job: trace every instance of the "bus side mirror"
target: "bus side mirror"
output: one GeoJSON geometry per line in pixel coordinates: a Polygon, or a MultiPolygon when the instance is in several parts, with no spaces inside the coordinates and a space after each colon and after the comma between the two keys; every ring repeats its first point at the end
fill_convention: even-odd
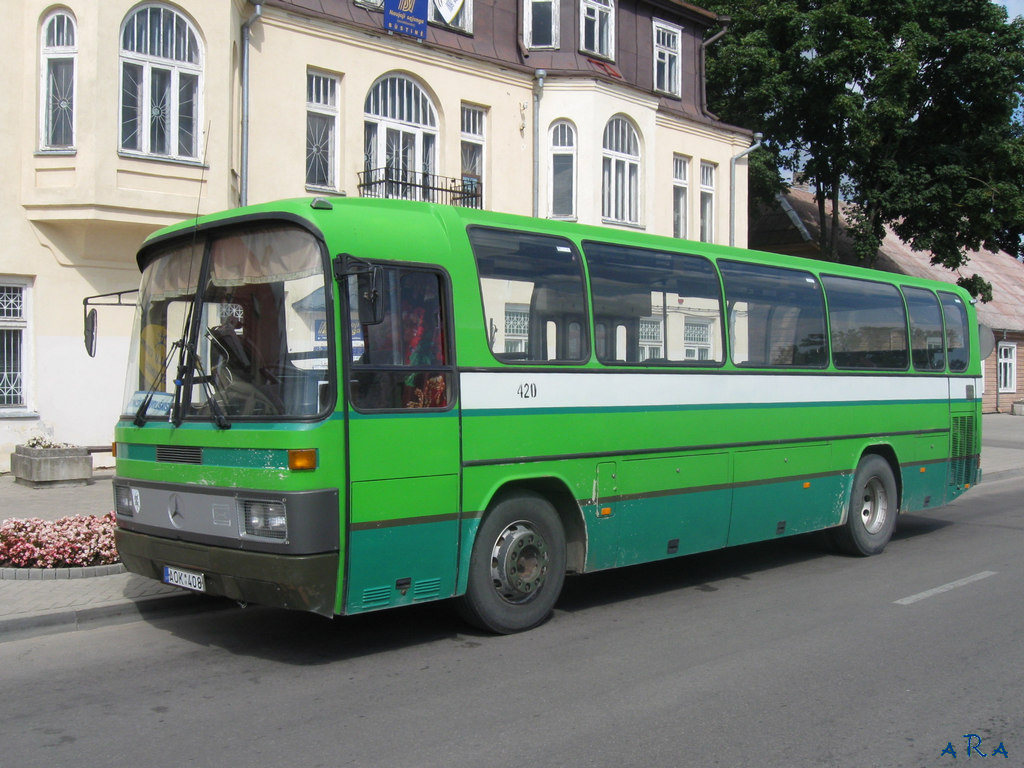
{"type": "Polygon", "coordinates": [[[98,321],[96,308],[92,308],[86,313],[84,321],[84,341],[87,354],[91,357],[95,357],[96,353],[97,337],[97,325],[98,321]]]}
{"type": "Polygon", "coordinates": [[[358,313],[360,323],[364,325],[374,325],[383,322],[383,270],[378,266],[371,266],[365,271],[361,271],[356,274],[358,301],[358,313]]]}
{"type": "Polygon", "coordinates": [[[992,354],[996,346],[995,336],[992,328],[984,324],[979,324],[979,357],[983,360],[992,354]]]}

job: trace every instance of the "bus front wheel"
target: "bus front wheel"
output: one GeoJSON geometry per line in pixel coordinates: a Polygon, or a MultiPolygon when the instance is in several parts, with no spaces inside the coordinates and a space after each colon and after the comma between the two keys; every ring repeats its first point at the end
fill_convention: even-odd
{"type": "Polygon", "coordinates": [[[529,629],[544,621],[550,614],[559,596],[564,581],[566,558],[565,535],[557,512],[545,498],[531,492],[519,492],[504,497],[493,506],[483,519],[472,548],[466,593],[460,599],[460,612],[471,623],[483,629],[501,634],[508,634],[529,629]]]}
{"type": "Polygon", "coordinates": [[[896,481],[889,463],[879,455],[869,455],[862,458],[855,472],[846,524],[833,530],[833,539],[840,550],[848,554],[866,556],[881,553],[889,541],[894,531],[898,509],[898,501],[896,481]]]}

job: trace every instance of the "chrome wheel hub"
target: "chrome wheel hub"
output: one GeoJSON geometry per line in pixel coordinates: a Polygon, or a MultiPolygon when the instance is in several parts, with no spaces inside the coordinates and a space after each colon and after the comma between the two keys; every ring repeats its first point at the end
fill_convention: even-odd
{"type": "Polygon", "coordinates": [[[876,534],[883,528],[889,513],[889,499],[884,485],[879,478],[873,477],[865,484],[860,514],[865,530],[870,534],[876,534]]]}
{"type": "Polygon", "coordinates": [[[545,582],[549,566],[549,555],[545,539],[526,521],[518,521],[507,526],[497,538],[492,550],[491,563],[491,576],[495,590],[506,602],[521,603],[531,600],[545,582]]]}

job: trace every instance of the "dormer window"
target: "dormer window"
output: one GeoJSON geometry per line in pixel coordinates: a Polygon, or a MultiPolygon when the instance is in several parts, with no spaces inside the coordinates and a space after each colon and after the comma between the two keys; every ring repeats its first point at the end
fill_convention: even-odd
{"type": "Polygon", "coordinates": [[[582,51],[610,60],[614,58],[614,0],[581,0],[580,10],[581,26],[580,38],[582,51]]]}
{"type": "Polygon", "coordinates": [[[559,47],[559,8],[556,0],[524,0],[524,37],[527,47],[534,49],[559,47]]]}
{"type": "Polygon", "coordinates": [[[680,85],[681,31],[680,27],[658,20],[653,20],[653,38],[654,86],[655,90],[677,97],[681,95],[680,85]]]}

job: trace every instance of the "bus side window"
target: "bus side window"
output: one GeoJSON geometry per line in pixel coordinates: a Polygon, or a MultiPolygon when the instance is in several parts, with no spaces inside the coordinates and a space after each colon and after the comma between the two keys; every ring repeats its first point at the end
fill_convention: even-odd
{"type": "Polygon", "coordinates": [[[724,356],[720,282],[709,259],[695,255],[625,246],[588,240],[583,246],[590,268],[590,282],[598,333],[607,333],[607,338],[598,342],[598,359],[604,363],[619,363],[667,365],[722,363],[724,356]]]}
{"type": "Polygon", "coordinates": [[[906,311],[899,290],[893,285],[867,280],[826,275],[822,279],[827,297],[833,362],[836,368],[867,370],[906,370],[909,365],[906,311]]]}
{"type": "Polygon", "coordinates": [[[945,345],[943,341],[943,325],[941,308],[935,294],[926,289],[903,286],[902,290],[908,307],[910,322],[912,359],[915,370],[924,371],[941,371],[945,369],[945,345]]]}
{"type": "Polygon", "coordinates": [[[773,367],[803,367],[822,368],[827,365],[824,304],[821,286],[812,274],[804,271],[723,260],[719,262],[728,304],[733,363],[742,366],[773,367]]]}
{"type": "Polygon", "coordinates": [[[962,300],[954,294],[940,291],[939,295],[943,310],[946,330],[946,346],[948,363],[950,372],[961,372],[967,369],[969,358],[967,313],[962,300]]]}
{"type": "Polygon", "coordinates": [[[508,363],[520,362],[547,363],[581,362],[589,358],[585,294],[581,259],[574,245],[564,238],[517,231],[475,227],[469,227],[468,233],[478,268],[488,347],[496,359],[508,363]]]}

